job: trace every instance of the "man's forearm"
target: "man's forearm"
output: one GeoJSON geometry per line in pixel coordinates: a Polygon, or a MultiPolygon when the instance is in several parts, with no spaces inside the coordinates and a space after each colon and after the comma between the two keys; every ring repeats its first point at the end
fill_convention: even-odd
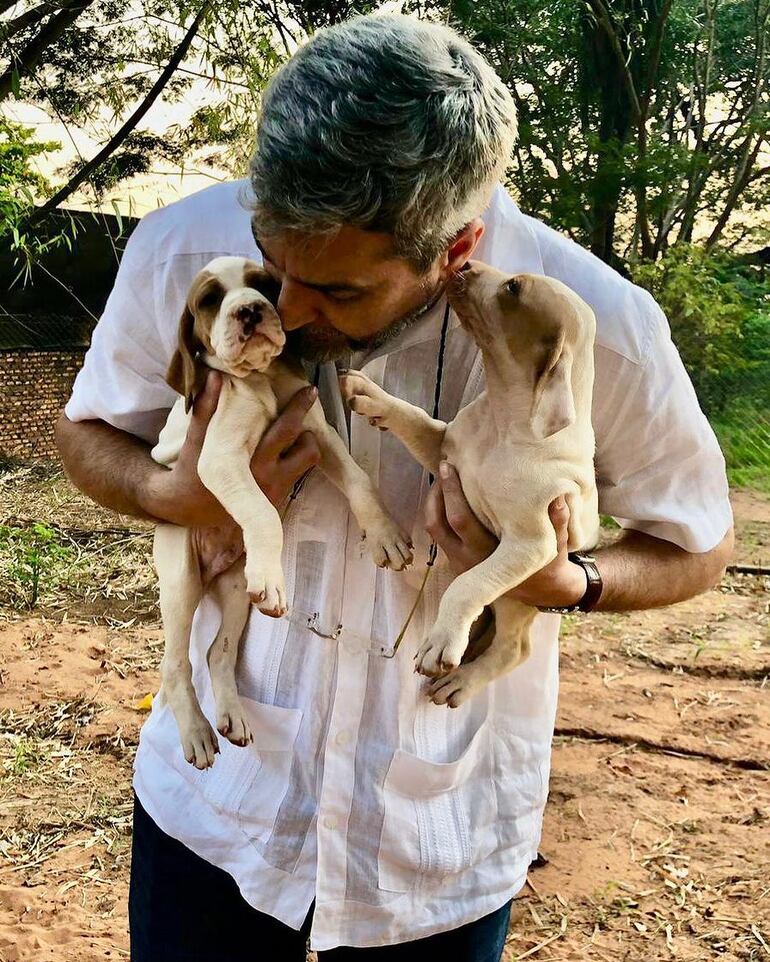
{"type": "Polygon", "coordinates": [[[166,469],[152,460],[149,445],[138,438],[99,420],[72,422],[63,414],[56,426],[56,440],[67,475],[78,488],[99,504],[123,514],[155,521],[171,519],[154,513],[160,506],[157,502],[153,503],[151,495],[155,483],[166,469]]]}
{"type": "Polygon", "coordinates": [[[733,534],[731,529],[720,544],[710,551],[702,553],[688,552],[670,543],[636,531],[626,531],[617,542],[594,552],[604,586],[596,611],[628,611],[660,607],[686,600],[718,584],[732,555],[733,534]]]}

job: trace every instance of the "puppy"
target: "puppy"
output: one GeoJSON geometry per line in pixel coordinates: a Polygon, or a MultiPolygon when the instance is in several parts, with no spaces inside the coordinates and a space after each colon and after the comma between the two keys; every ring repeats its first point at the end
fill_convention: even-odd
{"type": "MultiPolygon", "coordinates": [[[[209,586],[222,612],[222,623],[208,656],[219,732],[237,746],[252,742],[252,733],[240,703],[234,677],[238,648],[252,602],[265,614],[278,618],[288,610],[281,561],[283,534],[280,516],[258,486],[250,470],[250,460],[264,432],[290,398],[308,383],[299,364],[279,357],[286,340],[274,305],[280,288],[256,262],[240,257],[217,257],[194,277],[178,327],[178,346],[166,374],[169,385],[182,396],[171,411],[151,456],[168,467],[175,462],[186,436],[193,400],[202,387],[209,367],[224,373],[217,408],[208,426],[198,464],[198,476],[242,529],[245,555],[209,586]]],[[[212,765],[218,749],[217,737],[202,711],[193,688],[189,648],[192,619],[203,592],[194,539],[190,529],[161,523],[155,528],[154,559],[159,580],[161,612],[165,636],[159,697],[170,705],[177,722],[185,758],[201,770],[212,765]]],[[[387,514],[369,477],[353,460],[338,434],[327,424],[318,399],[305,416],[304,428],[314,433],[321,451],[321,469],[347,498],[377,565],[401,570],[412,561],[411,541],[387,514]]]]}
{"type": "Polygon", "coordinates": [[[491,556],[455,579],[443,595],[435,624],[416,655],[417,670],[434,679],[428,693],[435,703],[457,707],[490,681],[521,663],[529,654],[529,629],[537,610],[505,595],[557,556],[556,536],[548,515],[549,502],[564,494],[569,508],[569,550],[593,547],[598,537],[599,523],[593,458],[594,438],[591,422],[595,317],[589,306],[559,280],[532,274],[510,276],[473,260],[450,283],[448,297],[461,322],[482,351],[487,389],[448,424],[432,419],[424,411],[391,396],[360,372],[351,371],[341,377],[341,389],[352,409],[378,427],[393,431],[422,465],[436,475],[442,458],[456,466],[470,508],[501,542],[491,556]],[[495,634],[491,644],[473,660],[461,665],[472,624],[488,604],[494,608],[495,634]]]}

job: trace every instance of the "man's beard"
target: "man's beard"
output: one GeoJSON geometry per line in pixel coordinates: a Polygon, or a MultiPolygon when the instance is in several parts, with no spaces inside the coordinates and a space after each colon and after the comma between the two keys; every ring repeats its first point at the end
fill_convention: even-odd
{"type": "Polygon", "coordinates": [[[296,357],[313,362],[335,361],[357,352],[371,352],[398,336],[420,319],[433,307],[445,290],[445,285],[441,285],[420,307],[414,309],[369,337],[357,339],[351,338],[331,327],[311,324],[286,332],[286,351],[296,357]]]}

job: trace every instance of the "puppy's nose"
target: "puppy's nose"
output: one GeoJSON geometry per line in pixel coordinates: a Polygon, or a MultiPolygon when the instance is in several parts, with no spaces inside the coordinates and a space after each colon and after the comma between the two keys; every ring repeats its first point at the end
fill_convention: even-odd
{"type": "Polygon", "coordinates": [[[241,305],[235,311],[235,317],[241,323],[244,336],[249,336],[253,333],[256,326],[260,321],[262,312],[260,306],[255,304],[249,305],[241,305]]]}

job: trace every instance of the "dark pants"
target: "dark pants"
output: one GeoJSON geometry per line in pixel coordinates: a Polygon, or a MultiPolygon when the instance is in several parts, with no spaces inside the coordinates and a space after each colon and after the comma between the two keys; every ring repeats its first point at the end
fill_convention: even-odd
{"type": "MultiPolygon", "coordinates": [[[[243,899],[232,876],[204,860],[160,830],[135,797],[129,908],[132,962],[305,962],[312,911],[299,932],[254,909],[243,899]]],[[[319,953],[319,962],[350,962],[361,959],[383,962],[426,962],[435,958],[445,962],[500,962],[508,925],[511,903],[477,921],[438,935],[399,945],[362,949],[343,947],[319,953]]]]}

